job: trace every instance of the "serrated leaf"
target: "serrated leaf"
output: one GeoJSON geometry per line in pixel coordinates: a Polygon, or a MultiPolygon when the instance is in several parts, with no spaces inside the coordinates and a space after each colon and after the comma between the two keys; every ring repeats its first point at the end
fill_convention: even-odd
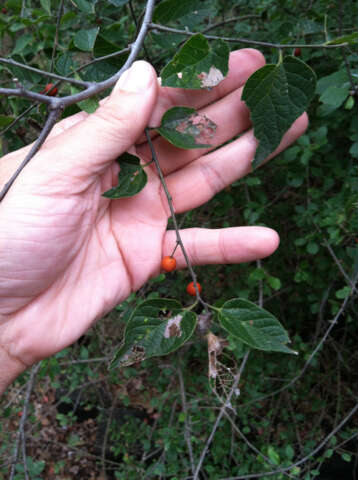
{"type": "Polygon", "coordinates": [[[219,319],[223,328],[232,335],[248,345],[252,348],[267,351],[271,351],[294,354],[295,352],[285,345],[290,342],[287,332],[277,319],[271,313],[251,302],[245,299],[236,298],[228,301],[224,303],[219,312],[219,319]]]}
{"type": "Polygon", "coordinates": [[[160,74],[163,86],[177,87],[191,89],[211,88],[219,84],[227,74],[228,70],[229,48],[226,43],[221,40],[214,41],[210,45],[206,38],[201,34],[196,34],[188,40],[174,57],[163,69],[160,74]]]}
{"type": "Polygon", "coordinates": [[[178,0],[163,0],[155,9],[153,15],[153,21],[156,23],[166,24],[183,16],[193,11],[196,7],[196,3],[192,0],[181,0],[179,3],[178,0]]]}
{"type": "Polygon", "coordinates": [[[210,147],[210,144],[200,142],[208,142],[214,135],[217,125],[205,116],[198,114],[193,108],[185,107],[173,107],[164,114],[161,120],[161,125],[155,129],[161,134],[161,135],[178,148],[189,149],[210,147]]]}
{"type": "Polygon", "coordinates": [[[327,45],[333,45],[345,43],[352,44],[358,43],[358,32],[355,32],[351,34],[338,37],[325,43],[327,45]]]}
{"type": "Polygon", "coordinates": [[[283,62],[277,65],[267,65],[256,71],[248,80],[245,85],[242,97],[249,109],[254,129],[254,134],[259,143],[253,162],[253,167],[258,167],[278,146],[284,134],[292,124],[307,108],[315,93],[316,75],[310,67],[300,60],[291,56],[283,58],[283,62]]]}
{"type": "Polygon", "coordinates": [[[145,301],[134,310],[126,326],[122,345],[116,354],[111,364],[111,368],[128,365],[155,356],[160,356],[169,354],[181,347],[186,342],[190,339],[195,329],[197,320],[194,313],[183,309],[181,305],[178,301],[169,299],[153,299],[145,301]]]}
{"type": "Polygon", "coordinates": [[[128,153],[124,153],[117,160],[120,166],[120,171],[118,175],[118,185],[102,194],[104,197],[114,199],[129,197],[133,196],[140,192],[145,186],[147,182],[147,175],[140,164],[139,158],[128,153]]]}
{"type": "Polygon", "coordinates": [[[74,43],[77,48],[83,51],[92,51],[99,29],[100,28],[92,28],[94,29],[85,30],[81,30],[77,32],[74,38],[74,43]]]}

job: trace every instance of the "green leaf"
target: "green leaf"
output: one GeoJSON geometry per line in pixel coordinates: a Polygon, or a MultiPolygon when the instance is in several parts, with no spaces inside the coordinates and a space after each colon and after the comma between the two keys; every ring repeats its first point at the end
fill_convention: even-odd
{"type": "Polygon", "coordinates": [[[198,114],[193,108],[185,107],[173,107],[164,114],[161,120],[161,125],[155,129],[161,134],[161,135],[178,148],[189,149],[210,147],[210,144],[200,142],[208,142],[214,135],[217,125],[205,116],[198,114]]]}
{"type": "Polygon", "coordinates": [[[72,74],[76,68],[76,64],[73,59],[71,54],[68,52],[66,52],[57,59],[56,64],[56,69],[59,74],[63,76],[68,76],[72,74]]]}
{"type": "Polygon", "coordinates": [[[245,85],[242,97],[250,110],[251,118],[254,128],[254,134],[259,143],[253,163],[253,167],[258,167],[278,146],[284,134],[292,124],[307,108],[315,93],[316,75],[310,67],[300,60],[292,56],[287,56],[277,65],[269,64],[256,71],[248,80],[245,85]]]}
{"type": "Polygon", "coordinates": [[[133,196],[140,192],[145,186],[147,182],[147,175],[140,164],[139,158],[128,153],[124,153],[117,160],[120,166],[120,171],[118,175],[118,185],[102,194],[104,197],[114,199],[129,197],[133,196]]]}
{"type": "Polygon", "coordinates": [[[85,0],[72,0],[72,1],[79,9],[80,10],[85,13],[90,14],[95,12],[94,8],[94,4],[92,2],[85,0]]]}
{"type": "Polygon", "coordinates": [[[164,0],[155,8],[153,16],[154,23],[166,24],[183,16],[193,11],[196,7],[196,3],[192,0],[181,0],[179,3],[178,0],[164,0]]]}
{"type": "Polygon", "coordinates": [[[271,445],[268,446],[268,450],[267,452],[268,456],[274,465],[279,465],[280,463],[280,458],[278,454],[275,450],[271,445]]]}
{"type": "Polygon", "coordinates": [[[285,345],[290,342],[287,332],[276,318],[272,314],[253,303],[244,299],[237,298],[228,301],[224,303],[219,312],[219,319],[223,328],[232,335],[248,345],[252,348],[267,351],[272,351],[295,354],[298,354],[285,345]]]}
{"type": "Polygon", "coordinates": [[[343,104],[349,94],[350,90],[348,86],[343,87],[333,86],[329,86],[324,92],[319,99],[322,103],[338,108],[343,104]]]}
{"type": "Polygon", "coordinates": [[[40,0],[40,2],[42,7],[50,17],[51,13],[51,0],[40,0]]]}
{"type": "Polygon", "coordinates": [[[202,34],[196,34],[188,40],[174,57],[164,68],[160,74],[163,86],[177,87],[191,89],[211,88],[219,84],[227,74],[228,70],[229,48],[226,43],[221,40],[214,41],[210,44],[202,34]]]}
{"type": "Polygon", "coordinates": [[[328,88],[332,86],[341,87],[345,87],[350,85],[349,81],[349,77],[346,70],[339,70],[329,75],[323,77],[318,80],[316,90],[318,94],[322,95],[328,88]]]}
{"type": "Polygon", "coordinates": [[[279,278],[272,276],[267,276],[267,280],[272,289],[276,290],[276,291],[280,289],[281,287],[281,282],[279,278]]]}
{"type": "Polygon", "coordinates": [[[77,48],[83,51],[92,51],[99,29],[100,28],[95,28],[87,30],[82,30],[76,33],[75,37],[74,38],[74,43],[77,48]]]}
{"type": "Polygon", "coordinates": [[[12,123],[12,122],[14,119],[14,117],[3,115],[0,114],[0,127],[5,127],[12,123]]]}
{"type": "Polygon", "coordinates": [[[25,34],[18,37],[15,46],[12,52],[12,55],[14,55],[22,53],[25,48],[33,41],[33,36],[30,34],[25,34]]]}
{"type": "Polygon", "coordinates": [[[345,43],[352,44],[358,43],[358,32],[354,32],[354,33],[347,35],[343,35],[345,36],[338,37],[325,43],[327,45],[332,45],[345,43]]]}
{"type": "Polygon", "coordinates": [[[315,242],[309,242],[306,247],[307,252],[310,254],[315,255],[319,250],[319,245],[315,242]]]}
{"type": "Polygon", "coordinates": [[[122,345],[115,355],[111,364],[111,368],[128,365],[155,356],[159,356],[166,355],[180,348],[192,335],[196,326],[197,319],[194,313],[183,309],[181,305],[178,301],[169,299],[153,299],[142,302],[133,312],[126,326],[122,345]]]}
{"type": "MultiPolygon", "coordinates": [[[[87,113],[94,113],[97,109],[99,106],[99,102],[96,97],[91,97],[77,103],[78,107],[83,111],[87,113]]],[[[71,86],[71,93],[72,95],[80,92],[82,90],[72,85],[71,86]]],[[[79,80],[80,78],[78,74],[77,75],[76,73],[75,78],[79,80]]]]}
{"type": "Polygon", "coordinates": [[[342,288],[338,290],[337,290],[335,294],[336,298],[341,299],[343,299],[347,297],[351,294],[351,288],[348,286],[346,286],[342,288]]]}

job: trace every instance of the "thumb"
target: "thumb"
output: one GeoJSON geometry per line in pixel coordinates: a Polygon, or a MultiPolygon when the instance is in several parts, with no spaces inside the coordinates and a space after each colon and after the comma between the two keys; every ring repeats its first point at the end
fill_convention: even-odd
{"type": "Polygon", "coordinates": [[[46,146],[44,154],[51,154],[51,149],[55,148],[56,157],[62,160],[60,169],[64,172],[73,171],[77,167],[87,175],[97,175],[110,165],[117,157],[132,146],[148,124],[151,114],[156,102],[158,87],[158,83],[155,71],[151,65],[144,61],[137,61],[121,76],[107,100],[92,114],[50,141],[46,146]]]}

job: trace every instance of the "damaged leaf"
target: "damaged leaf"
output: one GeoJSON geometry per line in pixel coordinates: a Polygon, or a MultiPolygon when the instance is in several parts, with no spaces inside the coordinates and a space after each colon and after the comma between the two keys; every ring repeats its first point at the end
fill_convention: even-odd
{"type": "Polygon", "coordinates": [[[196,112],[195,109],[187,107],[174,107],[170,109],[163,115],[160,126],[155,129],[172,144],[179,148],[187,149],[202,148],[207,148],[212,146],[209,142],[214,136],[216,129],[216,124],[207,117],[196,112]]]}
{"type": "Polygon", "coordinates": [[[118,185],[107,191],[102,194],[104,197],[114,199],[134,196],[144,188],[147,182],[147,175],[141,165],[139,158],[128,153],[123,153],[117,160],[120,166],[120,171],[118,175],[118,185]]]}
{"type": "Polygon", "coordinates": [[[143,302],[134,310],[127,323],[122,344],[119,350],[117,351],[111,364],[111,368],[122,366],[127,366],[151,357],[166,355],[176,350],[189,340],[195,330],[197,319],[195,314],[184,309],[178,301],[169,299],[152,299],[143,302]]]}
{"type": "Polygon", "coordinates": [[[165,66],[161,72],[162,86],[177,87],[191,89],[211,88],[217,85],[224,79],[228,72],[229,48],[227,44],[221,40],[217,40],[209,44],[208,40],[201,34],[196,34],[188,40],[170,62],[165,66]]]}
{"type": "Polygon", "coordinates": [[[287,332],[281,324],[271,313],[251,302],[245,299],[235,298],[224,303],[219,312],[219,319],[223,328],[229,332],[234,337],[247,344],[252,348],[266,351],[287,353],[294,354],[298,354],[285,345],[290,342],[287,332]]]}

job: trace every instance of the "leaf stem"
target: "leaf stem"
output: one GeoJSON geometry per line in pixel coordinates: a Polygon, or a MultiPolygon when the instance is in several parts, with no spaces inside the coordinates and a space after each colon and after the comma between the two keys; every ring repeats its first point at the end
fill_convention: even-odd
{"type": "Polygon", "coordinates": [[[168,203],[174,227],[176,234],[177,242],[180,246],[186,263],[190,273],[193,280],[194,286],[196,293],[197,300],[201,303],[206,311],[208,311],[206,302],[204,302],[200,295],[197,283],[197,278],[192,266],[192,265],[181,238],[179,228],[174,209],[173,202],[172,198],[166,184],[164,176],[159,163],[158,158],[151,139],[148,128],[146,128],[145,133],[151,152],[153,161],[154,161],[159,178],[167,198],[168,203]]]}

